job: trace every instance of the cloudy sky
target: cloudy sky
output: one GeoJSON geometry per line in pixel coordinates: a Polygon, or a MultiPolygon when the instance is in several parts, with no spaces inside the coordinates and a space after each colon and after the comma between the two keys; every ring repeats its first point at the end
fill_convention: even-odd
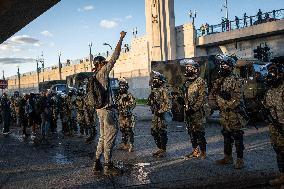
{"type": "MultiPolygon", "coordinates": [[[[123,30],[127,31],[126,43],[129,43],[132,37],[132,29],[138,27],[138,36],[145,35],[145,21],[144,0],[60,0],[62,1],[18,32],[9,39],[0,45],[0,71],[4,70],[6,76],[16,75],[17,66],[20,66],[20,72],[34,71],[36,66],[35,59],[39,57],[43,52],[46,67],[58,64],[58,53],[62,53],[61,59],[64,63],[68,59],[74,60],[88,56],[89,50],[88,44],[92,41],[93,47],[93,53],[106,52],[110,48],[101,44],[108,43],[114,47],[119,37],[119,32],[123,30]]],[[[220,11],[225,0],[175,0],[175,7],[176,25],[181,25],[190,21],[188,14],[189,10],[197,10],[196,26],[200,26],[203,23],[218,24],[225,12],[220,11]]],[[[228,0],[229,4],[229,15],[232,20],[235,15],[241,17],[245,11],[249,15],[255,15],[260,7],[263,11],[269,11],[276,9],[284,8],[284,0],[228,0]]]]}

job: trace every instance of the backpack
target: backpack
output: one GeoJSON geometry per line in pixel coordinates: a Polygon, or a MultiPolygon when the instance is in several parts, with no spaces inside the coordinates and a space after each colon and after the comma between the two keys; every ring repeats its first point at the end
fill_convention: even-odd
{"type": "Polygon", "coordinates": [[[87,86],[86,89],[86,104],[89,108],[90,107],[97,109],[100,109],[107,105],[108,101],[108,92],[97,79],[95,76],[91,76],[88,80],[87,86]]]}

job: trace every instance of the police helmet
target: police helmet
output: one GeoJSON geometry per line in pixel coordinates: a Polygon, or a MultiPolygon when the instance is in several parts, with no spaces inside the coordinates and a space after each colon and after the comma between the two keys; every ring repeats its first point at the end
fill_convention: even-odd
{"type": "Polygon", "coordinates": [[[221,77],[226,77],[230,75],[233,71],[234,68],[236,64],[236,59],[231,56],[218,54],[217,56],[216,54],[216,59],[218,66],[218,70],[219,68],[218,72],[221,77]]]}
{"type": "Polygon", "coordinates": [[[185,59],[181,61],[180,64],[185,66],[185,77],[188,77],[189,80],[194,80],[198,77],[200,70],[200,66],[197,62],[192,59],[185,59]]]}
{"type": "Polygon", "coordinates": [[[152,87],[156,88],[162,86],[166,81],[166,79],[164,75],[158,72],[154,71],[153,72],[153,82],[152,87]]]}

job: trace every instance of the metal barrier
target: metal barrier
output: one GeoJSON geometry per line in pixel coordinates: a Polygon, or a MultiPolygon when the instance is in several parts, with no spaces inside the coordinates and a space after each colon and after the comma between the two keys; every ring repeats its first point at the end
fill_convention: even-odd
{"type": "Polygon", "coordinates": [[[246,15],[241,19],[240,19],[236,17],[235,20],[231,21],[227,20],[223,20],[221,24],[214,25],[210,25],[206,24],[207,25],[202,25],[200,29],[197,29],[197,37],[218,33],[230,31],[242,28],[248,27],[259,24],[273,21],[277,20],[284,19],[284,9],[278,9],[280,10],[275,10],[261,14],[258,14],[254,16],[246,16],[246,15]]]}

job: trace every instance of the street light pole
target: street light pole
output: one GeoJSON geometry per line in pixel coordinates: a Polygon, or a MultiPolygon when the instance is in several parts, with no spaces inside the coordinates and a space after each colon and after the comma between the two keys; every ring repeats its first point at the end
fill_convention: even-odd
{"type": "Polygon", "coordinates": [[[191,9],[189,13],[190,18],[192,18],[192,23],[194,27],[195,23],[195,19],[197,16],[197,12],[195,9],[193,13],[191,9]]]}
{"type": "Polygon", "coordinates": [[[225,0],[225,4],[224,7],[226,10],[226,19],[229,20],[229,16],[228,7],[228,0],[225,0]]]}
{"type": "Polygon", "coordinates": [[[91,68],[90,66],[92,72],[93,67],[92,62],[92,41],[89,45],[89,55],[90,59],[89,62],[90,60],[90,64],[91,68]]]}
{"type": "Polygon", "coordinates": [[[138,30],[136,26],[134,29],[133,27],[133,34],[134,38],[136,38],[138,33],[138,30]]]}
{"type": "MultiPolygon", "coordinates": [[[[112,52],[113,49],[111,45],[107,43],[103,43],[104,46],[109,46],[112,52]]],[[[107,58],[109,54],[109,51],[107,51],[107,58]]]]}
{"type": "Polygon", "coordinates": [[[36,60],[37,66],[37,78],[38,88],[38,92],[39,90],[39,70],[40,72],[39,64],[39,60],[38,59],[36,60]]]}
{"type": "Polygon", "coordinates": [[[61,61],[61,54],[62,56],[61,51],[58,56],[59,58],[59,77],[61,81],[62,79],[62,75],[61,70],[62,66],[61,61]]]}
{"type": "Polygon", "coordinates": [[[42,67],[43,77],[43,83],[44,81],[44,64],[43,53],[42,51],[41,58],[42,67]]]}
{"type": "Polygon", "coordinates": [[[20,82],[20,75],[19,66],[17,66],[18,70],[17,68],[18,81],[18,91],[20,92],[21,87],[19,86],[21,85],[20,82]]]}

